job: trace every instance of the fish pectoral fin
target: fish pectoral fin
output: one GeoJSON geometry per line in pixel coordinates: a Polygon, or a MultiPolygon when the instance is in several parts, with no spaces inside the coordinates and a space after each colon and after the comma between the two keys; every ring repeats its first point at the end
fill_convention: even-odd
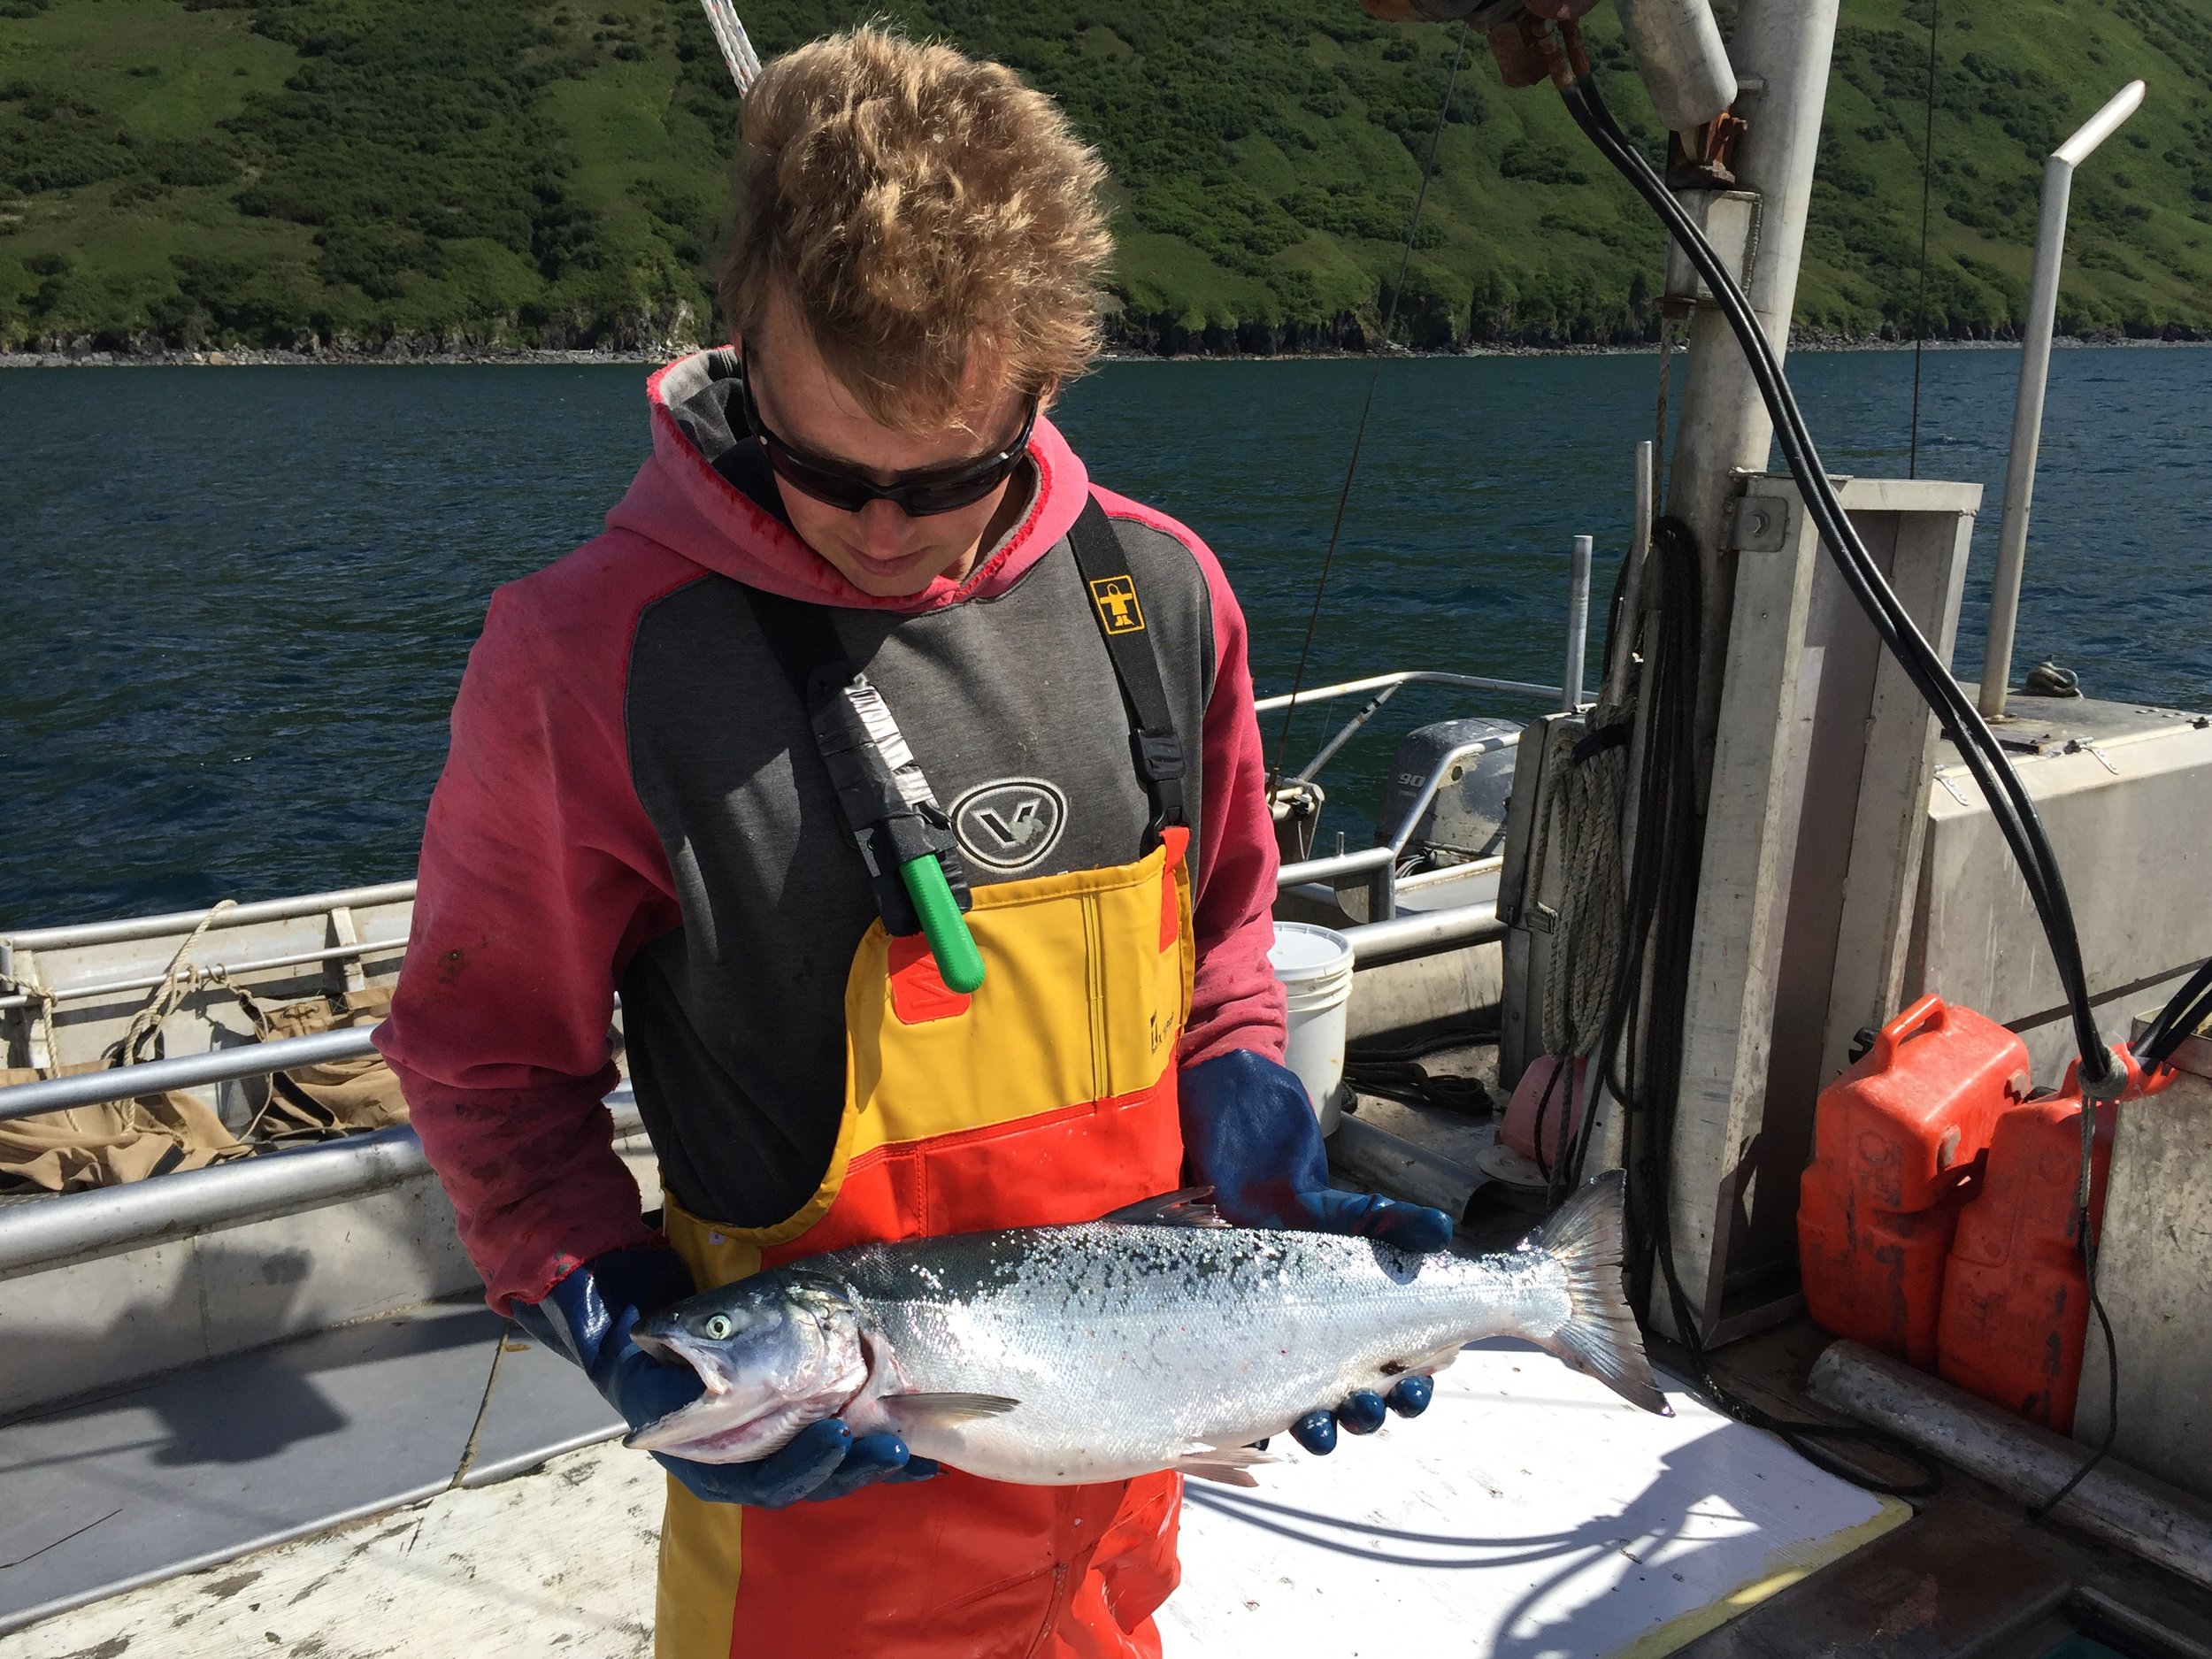
{"type": "Polygon", "coordinates": [[[1256,1488],[1258,1483],[1250,1471],[1254,1466],[1282,1463],[1286,1460],[1249,1446],[1225,1447],[1200,1444],[1190,1447],[1171,1468],[1185,1476],[1245,1488],[1256,1488]]]}
{"type": "Polygon", "coordinates": [[[1214,1207],[1214,1187],[1200,1186],[1155,1195],[1100,1217],[1101,1222],[1122,1225],[1216,1228],[1226,1228],[1230,1225],[1220,1217],[1214,1207]]]}
{"type": "Polygon", "coordinates": [[[1463,1351],[1463,1345],[1455,1343],[1425,1355],[1394,1363],[1385,1369],[1390,1376],[1415,1375],[1432,1376],[1451,1365],[1463,1351]]]}
{"type": "Polygon", "coordinates": [[[1187,1477],[1215,1483],[1251,1489],[1257,1488],[1259,1482],[1248,1469],[1198,1460],[1185,1460],[1173,1466],[1174,1471],[1187,1477]]]}
{"type": "Polygon", "coordinates": [[[949,1428],[1012,1412],[1020,1402],[1013,1398],[984,1394],[957,1392],[917,1393],[882,1395],[880,1405],[886,1413],[902,1431],[922,1427],[949,1428]]]}

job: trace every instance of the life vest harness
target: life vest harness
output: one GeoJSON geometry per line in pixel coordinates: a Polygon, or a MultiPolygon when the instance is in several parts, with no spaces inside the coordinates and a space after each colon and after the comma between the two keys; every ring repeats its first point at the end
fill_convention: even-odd
{"type": "MultiPolygon", "coordinates": [[[[819,756],[831,780],[843,832],[863,858],[886,931],[894,936],[925,934],[948,986],[964,994],[979,985],[984,970],[963,918],[972,903],[957,837],[879,689],[851,662],[836,634],[830,608],[749,588],[764,634],[810,723],[819,756]]],[[[1165,830],[1187,826],[1185,747],[1172,723],[1160,664],[1128,558],[1095,496],[1087,499],[1069,535],[1071,548],[1118,685],[1129,722],[1132,760],[1151,807],[1143,850],[1161,844],[1165,830]]]]}

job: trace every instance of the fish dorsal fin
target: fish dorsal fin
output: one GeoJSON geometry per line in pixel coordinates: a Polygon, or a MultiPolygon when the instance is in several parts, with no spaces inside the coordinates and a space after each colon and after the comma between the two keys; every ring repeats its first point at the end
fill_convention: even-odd
{"type": "Polygon", "coordinates": [[[888,1394],[881,1397],[881,1408],[901,1429],[956,1427],[980,1419],[1003,1415],[1016,1409],[1020,1402],[1010,1397],[974,1393],[941,1392],[888,1394]]]}
{"type": "Polygon", "coordinates": [[[1209,1186],[1199,1186],[1158,1194],[1108,1213],[1099,1218],[1102,1222],[1120,1225],[1224,1228],[1231,1225],[1218,1215],[1214,1206],[1214,1189],[1209,1186]]]}

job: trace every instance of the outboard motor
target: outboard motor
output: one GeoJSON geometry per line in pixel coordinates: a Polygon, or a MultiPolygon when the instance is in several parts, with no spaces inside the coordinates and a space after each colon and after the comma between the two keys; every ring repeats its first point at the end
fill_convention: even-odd
{"type": "MultiPolygon", "coordinates": [[[[1404,845],[1404,855],[1433,866],[1455,864],[1497,856],[1503,851],[1508,802],[1515,772],[1516,751],[1509,741],[1484,752],[1451,761],[1438,781],[1437,791],[1404,845]]],[[[1485,739],[1513,739],[1522,727],[1518,721],[1490,718],[1470,718],[1432,724],[1410,732],[1400,743],[1378,818],[1377,844],[1385,842],[1416,804],[1432,773],[1457,749],[1485,739]]]]}

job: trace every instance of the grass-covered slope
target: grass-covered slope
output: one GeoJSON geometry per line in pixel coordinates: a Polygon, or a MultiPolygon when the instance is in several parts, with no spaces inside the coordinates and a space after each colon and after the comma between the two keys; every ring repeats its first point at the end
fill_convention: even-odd
{"type": "MultiPolygon", "coordinates": [[[[737,103],[694,0],[0,0],[0,346],[241,343],[334,347],[636,344],[703,336],[713,327],[708,269],[727,206],[726,153],[737,103]]],[[[741,9],[764,54],[874,10],[1007,61],[1061,99],[1116,169],[1122,337],[1173,348],[1263,350],[1372,338],[1455,43],[1449,29],[1374,25],[1349,1],[906,0],[882,9],[819,0],[752,0],[741,9]]],[[[2073,331],[2212,332],[2212,0],[1946,0],[1928,307],[1938,332],[2002,333],[2023,308],[2042,153],[2130,76],[2151,82],[2149,105],[2079,178],[2063,321],[2073,331]]],[[[1632,339],[1652,328],[1662,243],[1646,212],[1587,148],[1547,88],[1508,91],[1478,37],[1461,72],[1398,323],[1413,344],[1632,339]]],[[[1799,319],[1837,333],[1909,332],[1917,298],[1927,0],[1846,0],[1799,319]]],[[[1656,138],[1606,7],[1590,27],[1616,106],[1656,138]]]]}

